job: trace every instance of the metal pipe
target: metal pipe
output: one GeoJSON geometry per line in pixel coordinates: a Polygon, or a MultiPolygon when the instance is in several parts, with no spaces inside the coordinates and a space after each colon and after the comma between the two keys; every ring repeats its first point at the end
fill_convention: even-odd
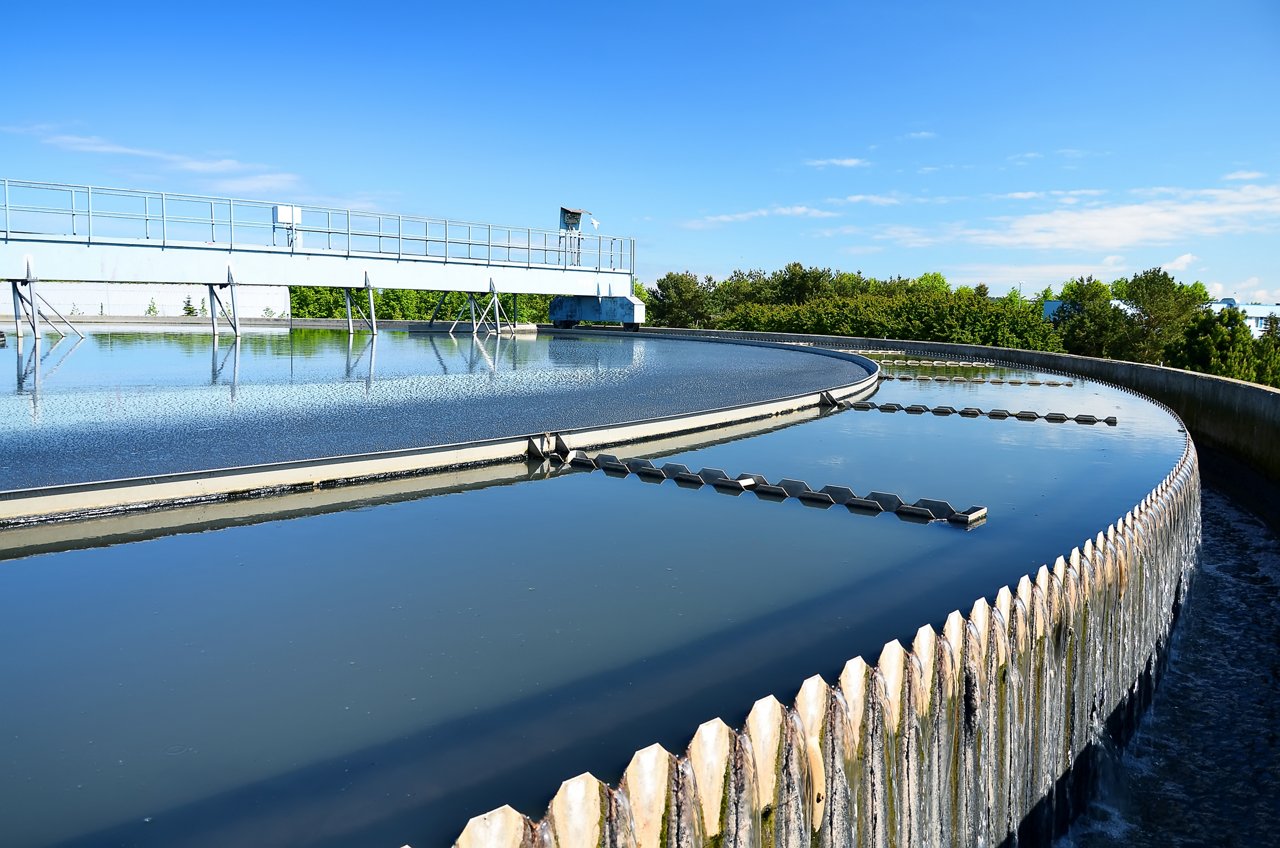
{"type": "Polygon", "coordinates": [[[370,284],[368,274],[366,271],[365,276],[365,282],[368,295],[369,313],[369,321],[372,333],[375,337],[378,331],[377,329],[373,289],[370,284]]]}
{"type": "Polygon", "coordinates": [[[352,317],[352,309],[350,289],[345,287],[344,289],[347,327],[349,336],[353,336],[354,332],[352,317]]]}
{"type": "Polygon", "coordinates": [[[215,348],[217,344],[217,336],[218,332],[217,323],[217,308],[221,306],[220,301],[217,295],[213,284],[207,284],[209,296],[208,305],[215,348]]]}
{"type": "Polygon", "coordinates": [[[88,243],[92,244],[93,236],[93,218],[92,191],[92,187],[86,187],[87,201],[87,215],[88,217],[87,232],[88,243]]]}

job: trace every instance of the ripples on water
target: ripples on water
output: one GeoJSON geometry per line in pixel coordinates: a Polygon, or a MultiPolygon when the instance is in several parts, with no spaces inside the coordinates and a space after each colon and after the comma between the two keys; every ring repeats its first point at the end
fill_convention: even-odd
{"type": "Polygon", "coordinates": [[[333,331],[299,330],[289,334],[254,334],[213,345],[206,334],[94,331],[81,343],[63,340],[13,351],[16,368],[0,370],[0,444],[21,445],[21,450],[0,451],[0,490],[395,449],[584,427],[734,405],[846,385],[867,376],[865,369],[848,360],[763,347],[734,345],[732,356],[715,356],[705,343],[633,336],[504,338],[385,332],[376,337],[333,331]],[[110,450],[84,451],[85,444],[110,445],[110,450]]]}
{"type": "Polygon", "coordinates": [[[1072,848],[1191,848],[1195,846],[1280,846],[1280,540],[1258,519],[1218,492],[1206,490],[1203,495],[1203,548],[1199,568],[1175,635],[1171,660],[1150,711],[1125,752],[1109,761],[1096,801],[1061,843],[1072,848]]]}

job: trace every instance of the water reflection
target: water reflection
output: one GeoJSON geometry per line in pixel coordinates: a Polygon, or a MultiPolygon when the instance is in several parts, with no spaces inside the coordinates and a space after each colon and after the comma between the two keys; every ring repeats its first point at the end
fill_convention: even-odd
{"type": "Polygon", "coordinates": [[[848,384],[866,375],[855,363],[789,351],[638,338],[455,337],[388,332],[359,338],[339,331],[306,330],[214,337],[207,331],[149,333],[97,327],[73,357],[44,357],[16,349],[13,393],[6,395],[0,380],[0,444],[22,444],[22,459],[0,450],[0,488],[16,488],[406,448],[573,428],[721,407],[848,384]],[[80,448],[88,442],[114,445],[111,451],[92,456],[80,448]],[[58,363],[57,379],[50,380],[51,366],[58,363]],[[711,355],[727,348],[732,356],[711,355]]]}

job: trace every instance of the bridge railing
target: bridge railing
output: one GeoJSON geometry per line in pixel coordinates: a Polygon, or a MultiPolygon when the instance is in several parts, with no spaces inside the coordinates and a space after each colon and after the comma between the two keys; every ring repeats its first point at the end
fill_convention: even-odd
{"type": "Polygon", "coordinates": [[[5,179],[3,183],[3,229],[5,241],[70,241],[88,244],[138,244],[162,247],[177,246],[237,250],[276,250],[309,255],[372,255],[395,259],[527,267],[626,272],[634,272],[634,239],[590,233],[520,227],[310,205],[5,179]]]}

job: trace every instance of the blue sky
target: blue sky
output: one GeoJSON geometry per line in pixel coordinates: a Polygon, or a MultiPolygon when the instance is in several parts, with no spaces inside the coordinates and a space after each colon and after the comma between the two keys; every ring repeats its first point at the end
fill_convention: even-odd
{"type": "Polygon", "coordinates": [[[560,204],[587,207],[608,233],[636,237],[641,280],[684,269],[720,277],[737,267],[773,269],[791,260],[884,276],[941,270],[954,285],[987,282],[996,293],[1020,285],[1027,293],[1087,272],[1111,280],[1158,264],[1217,293],[1280,302],[1280,4],[1272,1],[1110,3],[905,3],[387,4],[11,4],[6,13],[5,104],[0,123],[0,176],[323,204],[553,228],[560,204]]]}

